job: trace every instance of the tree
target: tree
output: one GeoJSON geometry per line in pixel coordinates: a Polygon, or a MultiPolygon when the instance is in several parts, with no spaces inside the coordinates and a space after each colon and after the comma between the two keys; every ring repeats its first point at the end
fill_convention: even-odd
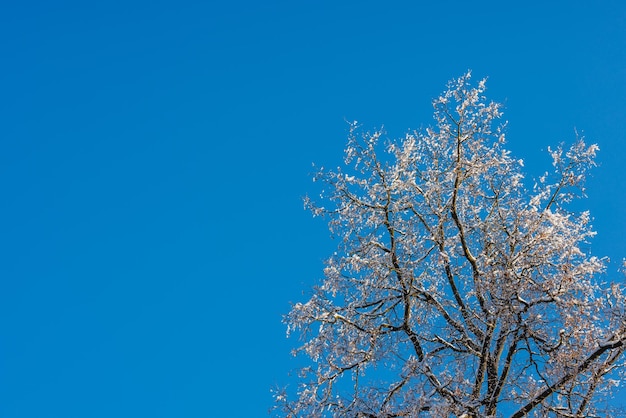
{"type": "Polygon", "coordinates": [[[554,166],[529,189],[525,187],[521,160],[514,160],[505,148],[500,105],[484,98],[485,80],[472,85],[469,73],[449,83],[447,92],[433,101],[435,126],[383,144],[383,132],[363,133],[355,122],[351,126],[343,170],[320,171],[315,178],[325,184],[324,206],[305,200],[314,214],[328,216],[331,232],[340,239],[339,249],[327,262],[322,282],[306,303],[296,303],[285,318],[289,332],[298,332],[304,343],[295,353],[305,353],[313,364],[300,370],[301,384],[293,395],[281,390],[276,395],[278,411],[290,417],[342,416],[371,417],[491,417],[502,416],[589,417],[597,415],[612,387],[619,383],[626,336],[624,298],[621,286],[601,283],[606,261],[588,254],[586,244],[593,235],[589,212],[573,213],[571,202],[584,195],[584,181],[598,148],[579,137],[570,149],[549,149],[554,166]]]}

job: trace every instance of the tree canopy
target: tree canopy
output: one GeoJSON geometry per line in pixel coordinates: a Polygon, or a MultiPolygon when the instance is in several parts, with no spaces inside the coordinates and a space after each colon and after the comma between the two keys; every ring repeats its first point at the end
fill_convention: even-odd
{"type": "Polygon", "coordinates": [[[364,417],[592,417],[600,413],[611,390],[620,381],[626,337],[624,301],[622,286],[603,282],[606,260],[589,254],[587,242],[594,236],[588,212],[575,212],[570,202],[583,196],[585,177],[599,148],[578,137],[571,147],[550,148],[553,167],[528,188],[521,160],[514,159],[506,149],[501,105],[485,99],[485,79],[473,84],[469,73],[449,83],[446,91],[433,101],[435,125],[397,140],[385,140],[383,131],[363,132],[357,123],[352,123],[345,155],[345,166],[334,170],[320,170],[315,179],[325,184],[321,202],[305,200],[314,214],[328,217],[331,231],[340,240],[338,251],[328,259],[323,280],[305,303],[296,303],[285,319],[289,332],[298,334],[303,343],[296,351],[309,357],[310,366],[299,370],[300,384],[296,389],[276,392],[277,412],[290,417],[351,416],[364,417]]]}

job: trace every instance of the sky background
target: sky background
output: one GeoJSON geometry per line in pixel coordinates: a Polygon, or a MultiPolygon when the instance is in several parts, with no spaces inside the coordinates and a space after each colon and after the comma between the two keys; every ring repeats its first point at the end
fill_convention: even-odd
{"type": "Polygon", "coordinates": [[[320,277],[324,259],[335,249],[324,222],[303,211],[302,196],[316,191],[311,182],[312,163],[332,167],[340,164],[349,120],[358,120],[366,127],[385,127],[391,137],[432,123],[431,99],[444,90],[446,81],[472,68],[475,79],[489,76],[487,97],[505,103],[509,147],[517,158],[524,158],[530,180],[548,168],[547,146],[573,140],[575,128],[600,145],[599,166],[593,173],[584,207],[590,208],[598,235],[590,247],[595,254],[613,258],[606,280],[619,278],[616,268],[626,254],[625,233],[626,2],[620,1],[516,2],[418,1],[130,1],[25,1],[0,4],[0,418],[170,417],[263,417],[272,404],[270,388],[292,382],[288,373],[298,365],[289,354],[296,341],[286,339],[281,318],[293,302],[304,300],[320,277]]]}

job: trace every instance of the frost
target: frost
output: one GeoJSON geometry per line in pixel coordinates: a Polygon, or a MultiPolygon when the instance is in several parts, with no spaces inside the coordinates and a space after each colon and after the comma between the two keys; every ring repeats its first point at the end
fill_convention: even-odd
{"type": "Polygon", "coordinates": [[[295,394],[275,397],[285,416],[469,416],[501,416],[506,411],[519,411],[511,416],[610,416],[601,409],[602,401],[621,380],[622,353],[626,338],[626,311],[623,286],[601,284],[606,260],[587,253],[593,235],[590,212],[576,213],[569,208],[573,200],[584,196],[584,182],[599,147],[587,144],[578,134],[573,146],[548,148],[553,168],[537,179],[531,191],[524,186],[523,159],[514,159],[506,148],[501,106],[485,99],[486,80],[472,85],[470,72],[448,84],[448,90],[432,102],[435,125],[383,144],[383,129],[364,133],[356,122],[351,122],[344,166],[333,171],[320,170],[316,178],[326,186],[321,206],[307,198],[304,205],[315,215],[325,215],[340,247],[327,262],[323,281],[306,303],[296,303],[285,320],[288,334],[299,334],[303,344],[296,352],[306,354],[313,365],[301,369],[301,385],[295,394]]]}

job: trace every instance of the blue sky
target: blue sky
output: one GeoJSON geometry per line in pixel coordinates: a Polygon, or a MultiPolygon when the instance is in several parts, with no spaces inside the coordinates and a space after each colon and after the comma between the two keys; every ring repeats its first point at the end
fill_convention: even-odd
{"type": "Polygon", "coordinates": [[[296,341],[286,340],[281,318],[292,302],[303,300],[321,275],[322,261],[335,249],[323,222],[303,211],[302,196],[316,191],[310,181],[311,162],[333,167],[340,163],[349,120],[358,119],[366,128],[384,125],[391,137],[432,123],[430,100],[444,89],[446,81],[472,68],[475,78],[489,76],[488,97],[505,103],[509,148],[525,161],[530,177],[540,175],[549,163],[546,146],[573,140],[575,128],[600,145],[599,166],[593,173],[584,207],[591,209],[598,235],[591,245],[592,252],[614,259],[606,280],[619,277],[615,270],[626,253],[625,180],[624,176],[626,95],[626,6],[622,1],[518,2],[286,1],[179,1],[5,2],[0,8],[0,259],[0,416],[8,418],[55,417],[264,417],[271,404],[270,387],[291,382],[288,372],[297,365],[288,354],[296,341]]]}

